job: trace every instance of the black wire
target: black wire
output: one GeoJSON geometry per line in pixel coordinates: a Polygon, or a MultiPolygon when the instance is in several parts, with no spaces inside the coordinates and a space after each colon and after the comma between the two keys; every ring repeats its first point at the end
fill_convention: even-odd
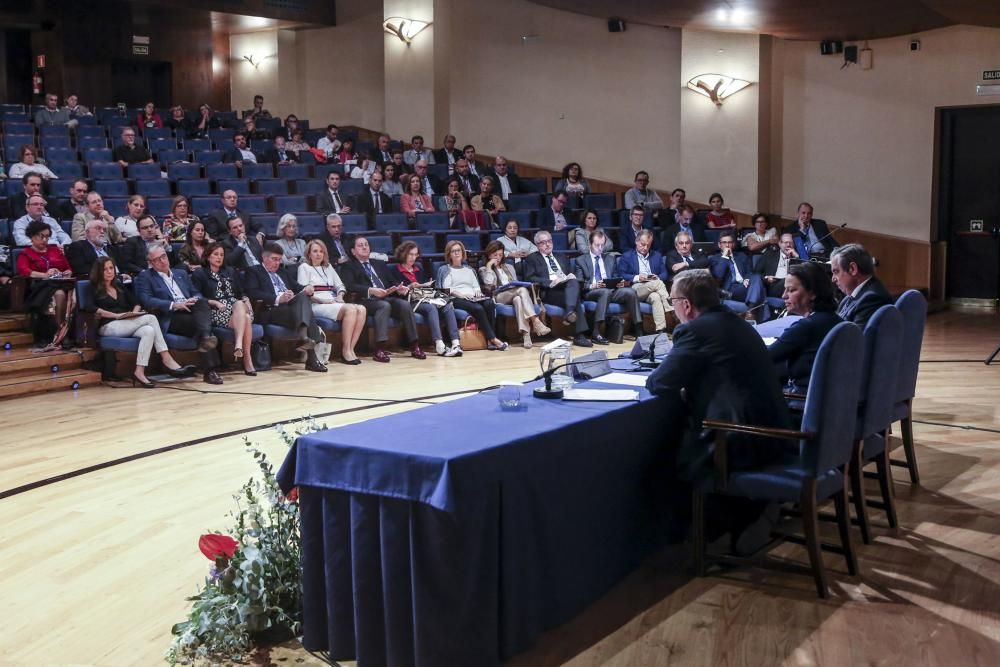
{"type": "Polygon", "coordinates": [[[995,429],[964,424],[955,424],[940,422],[918,420],[914,419],[913,423],[928,425],[932,425],[966,430],[970,430],[993,433],[1000,433],[1000,429],[995,429]]]}
{"type": "Polygon", "coordinates": [[[919,363],[972,363],[983,364],[985,360],[981,359],[921,359],[919,363]]]}

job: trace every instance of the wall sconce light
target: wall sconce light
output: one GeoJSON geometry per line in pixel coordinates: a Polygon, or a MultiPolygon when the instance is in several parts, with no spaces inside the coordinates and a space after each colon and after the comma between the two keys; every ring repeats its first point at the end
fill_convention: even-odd
{"type": "Polygon", "coordinates": [[[391,17],[384,20],[383,25],[384,31],[397,37],[403,42],[409,46],[415,36],[433,23],[401,17],[391,17]]]}
{"type": "Polygon", "coordinates": [[[250,64],[254,69],[259,71],[263,61],[269,59],[278,57],[274,54],[269,55],[260,58],[256,60],[254,54],[247,55],[243,55],[242,60],[250,64]]]}
{"type": "Polygon", "coordinates": [[[751,82],[721,74],[706,73],[694,76],[687,82],[686,87],[691,90],[707,97],[713,101],[720,108],[723,100],[751,85],[751,82]]]}

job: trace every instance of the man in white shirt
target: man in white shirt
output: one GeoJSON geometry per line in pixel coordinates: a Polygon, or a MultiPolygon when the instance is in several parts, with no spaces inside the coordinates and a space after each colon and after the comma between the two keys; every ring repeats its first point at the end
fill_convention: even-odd
{"type": "Polygon", "coordinates": [[[435,164],[435,159],[431,150],[425,148],[423,136],[418,135],[414,135],[411,140],[411,149],[407,151],[403,154],[403,159],[406,164],[413,165],[419,160],[425,160],[430,164],[435,164]]]}
{"type": "Polygon", "coordinates": [[[781,235],[779,247],[777,251],[772,250],[765,252],[758,265],[757,272],[762,275],[768,297],[782,298],[784,290],[784,283],[791,263],[801,261],[795,246],[793,234],[786,233],[781,235]]]}
{"type": "Polygon", "coordinates": [[[445,194],[445,187],[436,177],[429,175],[428,163],[424,160],[418,160],[414,165],[414,175],[422,181],[424,193],[432,196],[445,194]]]}
{"type": "Polygon", "coordinates": [[[23,247],[31,245],[31,241],[24,232],[32,221],[42,221],[49,227],[52,233],[49,239],[49,245],[65,246],[71,243],[72,239],[61,227],[55,219],[45,215],[46,200],[40,195],[35,194],[28,197],[26,203],[26,214],[14,222],[12,230],[15,245],[23,247]]]}
{"type": "Polygon", "coordinates": [[[257,157],[247,146],[247,139],[245,134],[241,133],[236,133],[233,139],[234,148],[226,152],[223,158],[223,162],[231,162],[241,169],[245,163],[257,164],[257,157]]]}
{"type": "Polygon", "coordinates": [[[331,124],[326,127],[326,135],[318,140],[317,145],[317,149],[324,152],[327,158],[331,158],[341,148],[341,143],[337,137],[338,129],[336,125],[331,124]]]}
{"type": "Polygon", "coordinates": [[[470,173],[478,179],[482,176],[481,171],[482,167],[476,160],[476,150],[474,146],[470,144],[463,147],[463,155],[468,163],[470,173]]]}
{"type": "Polygon", "coordinates": [[[534,236],[534,244],[539,249],[522,260],[524,280],[533,283],[538,287],[541,300],[545,303],[564,309],[565,313],[563,322],[565,326],[574,328],[574,345],[591,348],[593,344],[586,334],[588,327],[581,300],[580,280],[570,271],[566,258],[553,254],[553,244],[551,232],[540,230],[534,236]]]}
{"type": "Polygon", "coordinates": [[[521,190],[519,179],[516,174],[510,171],[507,159],[503,156],[496,156],[492,172],[488,174],[494,177],[497,192],[506,204],[511,194],[519,194],[521,190]]]}

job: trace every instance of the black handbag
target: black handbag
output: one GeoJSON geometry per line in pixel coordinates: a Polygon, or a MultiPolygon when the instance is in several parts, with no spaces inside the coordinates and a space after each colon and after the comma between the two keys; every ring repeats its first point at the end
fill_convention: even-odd
{"type": "Polygon", "coordinates": [[[611,316],[606,319],[605,330],[605,336],[611,343],[622,344],[624,337],[624,322],[621,317],[611,316]]]}
{"type": "Polygon", "coordinates": [[[267,371],[272,369],[272,359],[270,346],[266,341],[260,340],[252,341],[250,352],[254,368],[258,371],[267,371]]]}

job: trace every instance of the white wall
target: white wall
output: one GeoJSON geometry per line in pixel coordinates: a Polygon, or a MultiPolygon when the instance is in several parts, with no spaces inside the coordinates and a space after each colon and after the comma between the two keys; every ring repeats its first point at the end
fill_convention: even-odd
{"type": "Polygon", "coordinates": [[[923,49],[914,53],[909,50],[910,36],[870,41],[874,54],[874,69],[865,72],[856,67],[841,70],[842,57],[821,55],[815,42],[786,42],[783,46],[783,131],[781,212],[789,216],[801,199],[814,203],[816,216],[868,230],[920,240],[930,240],[933,179],[935,107],[1000,103],[1000,97],[977,97],[974,90],[983,70],[1000,67],[1000,29],[959,26],[919,34],[923,49]]]}
{"type": "Polygon", "coordinates": [[[264,96],[266,108],[276,115],[283,113],[284,106],[279,94],[279,67],[277,30],[257,33],[231,36],[230,42],[231,88],[232,104],[231,108],[240,111],[252,108],[254,95],[259,94],[264,96]],[[254,63],[260,63],[257,68],[245,60],[243,56],[252,56],[254,63]]]}

